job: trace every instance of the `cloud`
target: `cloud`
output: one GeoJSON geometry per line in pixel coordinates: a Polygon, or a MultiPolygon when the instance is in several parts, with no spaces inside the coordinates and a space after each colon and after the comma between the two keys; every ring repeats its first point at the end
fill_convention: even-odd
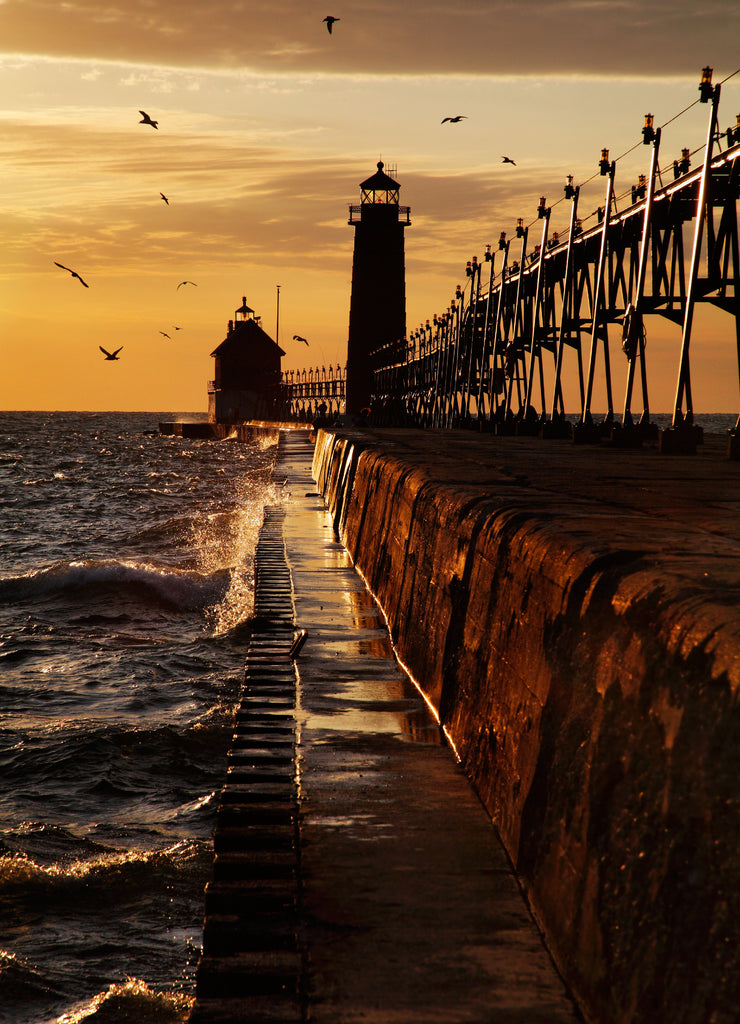
{"type": "Polygon", "coordinates": [[[223,267],[249,260],[293,264],[298,254],[303,266],[340,266],[351,243],[344,204],[336,199],[361,172],[350,161],[322,159],[268,146],[241,142],[225,134],[223,138],[193,136],[176,140],[156,139],[156,146],[137,132],[122,145],[119,134],[66,125],[6,124],[6,166],[16,189],[6,195],[5,253],[14,265],[38,266],[39,255],[62,250],[83,256],[97,269],[118,274],[160,273],[162,268],[192,262],[223,267]],[[170,206],[162,204],[160,190],[169,195],[170,206]]]}
{"type": "Polygon", "coordinates": [[[56,0],[9,0],[0,7],[0,37],[7,52],[219,68],[247,68],[264,71],[471,74],[569,73],[573,71],[647,76],[688,73],[707,62],[727,73],[735,70],[740,22],[738,5],[712,0],[700,7],[692,0],[532,0],[457,0],[456,4],[432,0],[411,0],[401,5],[382,0],[347,9],[330,37],[316,8],[294,0],[250,0],[249,4],[226,0],[163,0],[154,5],[146,0],[131,0],[125,4],[85,0],[61,4],[56,0]]]}

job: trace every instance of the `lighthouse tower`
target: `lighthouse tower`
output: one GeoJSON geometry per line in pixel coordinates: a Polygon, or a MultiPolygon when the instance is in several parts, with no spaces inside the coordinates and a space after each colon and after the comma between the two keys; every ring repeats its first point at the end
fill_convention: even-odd
{"type": "Polygon", "coordinates": [[[405,294],[404,227],[411,224],[409,207],[399,207],[399,183],[385,173],[380,160],[376,173],[361,183],[361,202],[359,206],[350,206],[350,223],[355,229],[351,298],[350,305],[346,389],[346,411],[354,415],[370,404],[373,380],[373,352],[391,343],[401,341],[406,334],[405,294]]]}

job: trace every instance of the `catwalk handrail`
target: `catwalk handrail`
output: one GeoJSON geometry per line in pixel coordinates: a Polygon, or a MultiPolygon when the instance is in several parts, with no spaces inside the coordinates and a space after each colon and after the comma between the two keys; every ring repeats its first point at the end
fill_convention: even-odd
{"type": "Polygon", "coordinates": [[[281,389],[282,413],[285,419],[294,419],[307,422],[323,418],[330,419],[344,412],[346,393],[346,366],[320,366],[284,371],[281,378],[281,389]]]}
{"type": "Polygon", "coordinates": [[[475,426],[500,432],[555,430],[566,422],[565,394],[579,394],[578,408],[569,413],[585,431],[594,427],[592,405],[600,357],[605,418],[601,428],[615,424],[609,326],[618,325],[620,346],[628,362],[621,428],[651,430],[644,318],[655,313],[673,320],[682,329],[672,430],[691,429],[694,415],[690,368],[691,331],[695,303],[709,302],[734,317],[738,359],[740,365],[740,268],[737,209],[740,192],[740,122],[720,134],[717,124],[721,85],[711,85],[711,69],[704,69],[698,102],[709,102],[709,122],[701,167],[691,169],[689,149],[673,165],[673,180],[663,185],[658,160],[662,129],[652,129],[652,115],[646,115],[642,141],[651,148],[650,169],[628,193],[631,205],[619,212],[614,188],[616,164],[603,149],[598,171],[606,180],[604,204],[593,227],[585,230],[578,216],[579,187],[569,178],[563,193],[571,205],[568,231],[549,237],[551,210],[541,196],[534,224],[541,224],[540,240],[528,251],[529,228],[520,218],[514,239],[501,232],[496,252],[488,245],[483,262],[474,257],[466,267],[466,281],[443,314],[435,315],[404,339],[378,348],[374,356],[374,419],[381,423],[406,423],[426,427],[475,426]],[[636,377],[641,385],[642,409],[637,425],[632,420],[632,402],[636,377]],[[687,242],[684,229],[693,224],[693,237],[687,242]],[[481,281],[485,264],[489,269],[487,281],[481,281]]]}

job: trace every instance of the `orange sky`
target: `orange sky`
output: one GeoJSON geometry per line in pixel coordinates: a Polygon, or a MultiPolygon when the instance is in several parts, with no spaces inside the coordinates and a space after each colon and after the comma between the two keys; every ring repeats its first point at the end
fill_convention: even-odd
{"type": "MultiPolygon", "coordinates": [[[[397,169],[403,205],[410,205],[412,225],[406,232],[408,328],[448,305],[466,262],[522,217],[532,222],[540,194],[554,206],[552,229],[565,229],[568,213],[560,199],[567,174],[584,183],[580,207],[586,218],[602,201],[604,179],[594,178],[603,145],[617,157],[617,193],[624,192],[648,166],[648,148],[635,146],[646,110],[663,125],[686,107],[692,108],[665,128],[661,156],[667,166],[684,146],[701,149],[709,108],[695,103],[701,66],[711,64],[718,82],[737,71],[740,5],[632,0],[468,0],[362,4],[344,0],[330,11],[309,2],[215,2],[6,0],[0,4],[0,86],[4,157],[0,260],[3,372],[0,378],[0,408],[205,411],[214,350],[243,295],[275,336],[277,288],[280,284],[280,340],[289,367],[345,360],[353,234],[346,213],[379,158],[397,169]],[[89,289],[53,265],[55,260],[79,271],[89,289]],[[100,346],[124,349],[116,363],[104,361],[100,346]],[[158,131],[138,123],[140,108],[159,121],[158,131]],[[328,12],[339,18],[330,37],[322,20],[328,12]],[[443,116],[467,114],[458,125],[440,124],[443,116]],[[294,332],[309,339],[309,350],[291,341],[294,332]],[[503,153],[517,159],[516,167],[500,163],[503,153]]],[[[730,317],[699,309],[692,342],[695,411],[734,411],[739,405],[734,330],[730,317]]],[[[648,369],[653,411],[672,407],[681,331],[659,318],[649,318],[648,369]]],[[[723,85],[720,124],[733,124],[740,106],[740,74],[723,85]]]]}

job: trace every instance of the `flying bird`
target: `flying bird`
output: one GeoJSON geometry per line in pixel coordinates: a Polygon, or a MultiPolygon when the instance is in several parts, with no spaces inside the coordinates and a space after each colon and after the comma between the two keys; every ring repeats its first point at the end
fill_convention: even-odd
{"type": "Polygon", "coordinates": [[[515,166],[516,166],[516,162],[512,159],[506,156],[502,156],[502,162],[505,163],[511,164],[515,166]]]}
{"type": "Polygon", "coordinates": [[[54,260],[55,265],[65,270],[71,274],[73,278],[77,278],[84,287],[89,288],[89,286],[82,278],[77,272],[61,264],[54,260]]]}
{"type": "Polygon", "coordinates": [[[138,123],[149,125],[156,129],[158,128],[158,121],[152,120],[148,114],[144,110],[139,110],[139,113],[142,114],[142,120],[138,123]]]}
{"type": "Polygon", "coordinates": [[[198,285],[194,282],[186,280],[179,283],[177,287],[178,291],[180,287],[184,285],[191,285],[196,286],[198,285]]]}
{"type": "Polygon", "coordinates": [[[329,34],[332,34],[333,24],[341,19],[331,16],[327,16],[322,20],[326,23],[329,34]]]}
{"type": "Polygon", "coordinates": [[[453,117],[445,117],[441,123],[444,124],[445,122],[456,123],[460,122],[462,119],[466,119],[468,115],[457,115],[453,117]]]}
{"type": "Polygon", "coordinates": [[[109,352],[101,346],[99,345],[100,351],[104,353],[106,360],[118,360],[118,353],[122,350],[123,346],[122,346],[117,349],[112,353],[109,352]]]}
{"type": "Polygon", "coordinates": [[[160,192],[160,195],[165,204],[169,205],[169,201],[167,197],[163,194],[165,193],[160,192]]]}
{"type": "Polygon", "coordinates": [[[160,330],[159,333],[165,337],[171,340],[171,336],[167,333],[164,331],[160,330]]]}
{"type": "Polygon", "coordinates": [[[296,334],[294,335],[293,336],[293,340],[303,343],[307,346],[309,344],[307,340],[303,337],[296,334]]]}
{"type": "Polygon", "coordinates": [[[177,325],[172,325],[175,330],[177,331],[181,329],[181,327],[177,325]]]}

